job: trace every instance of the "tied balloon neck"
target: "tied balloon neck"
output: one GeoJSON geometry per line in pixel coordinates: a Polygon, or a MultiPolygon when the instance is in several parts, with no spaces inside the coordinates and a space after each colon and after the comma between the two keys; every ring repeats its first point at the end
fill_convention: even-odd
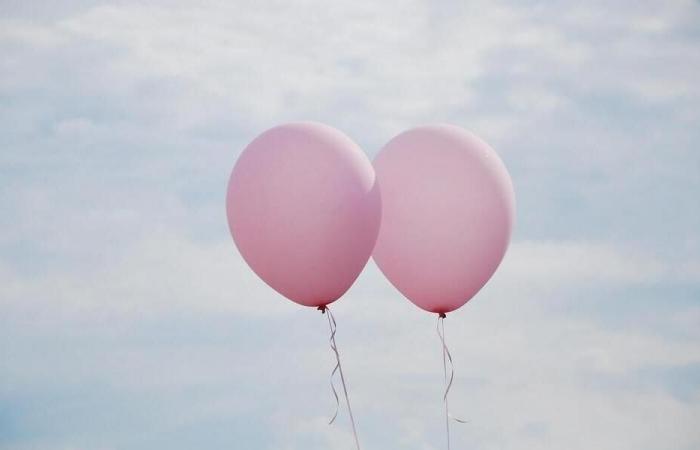
{"type": "Polygon", "coordinates": [[[328,309],[326,305],[322,305],[317,307],[317,310],[321,311],[322,314],[325,314],[326,310],[328,309]]]}
{"type": "Polygon", "coordinates": [[[441,312],[440,314],[439,312],[439,318],[444,319],[448,316],[446,314],[441,312]]]}

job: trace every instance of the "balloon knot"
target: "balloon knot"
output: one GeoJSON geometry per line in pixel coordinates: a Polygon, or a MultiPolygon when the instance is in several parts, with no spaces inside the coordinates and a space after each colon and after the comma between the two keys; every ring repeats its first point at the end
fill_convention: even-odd
{"type": "Polygon", "coordinates": [[[439,313],[439,317],[443,319],[445,319],[447,317],[445,313],[439,313]]]}
{"type": "Polygon", "coordinates": [[[325,305],[320,305],[322,306],[318,306],[317,309],[318,310],[322,312],[322,314],[325,314],[325,312],[327,308],[327,306],[325,305]]]}

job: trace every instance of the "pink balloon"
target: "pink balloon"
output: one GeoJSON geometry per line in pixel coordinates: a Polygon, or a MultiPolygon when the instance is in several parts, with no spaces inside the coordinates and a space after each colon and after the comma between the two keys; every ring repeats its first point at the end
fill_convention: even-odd
{"type": "Polygon", "coordinates": [[[357,145],[341,132],[323,124],[306,122],[281,125],[264,132],[249,144],[239,158],[230,176],[226,202],[229,227],[234,240],[243,257],[257,275],[273,288],[291,300],[302,305],[317,307],[332,303],[345,293],[357,278],[370,256],[378,233],[381,203],[371,162],[357,145]]]}
{"type": "Polygon", "coordinates": [[[512,183],[504,164],[492,148],[470,132],[452,125],[430,125],[408,130],[393,138],[379,153],[374,163],[382,198],[382,216],[380,230],[373,256],[381,271],[401,293],[422,309],[436,313],[448,313],[464,305],[482,288],[498,267],[508,246],[514,221],[515,203],[512,183]]]}

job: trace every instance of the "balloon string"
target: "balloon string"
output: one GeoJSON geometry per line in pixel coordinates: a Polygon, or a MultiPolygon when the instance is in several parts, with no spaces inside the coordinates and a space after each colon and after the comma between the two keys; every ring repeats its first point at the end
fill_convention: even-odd
{"type": "Polygon", "coordinates": [[[449,410],[448,397],[454,378],[454,367],[452,358],[449,350],[446,344],[445,337],[444,320],[447,316],[445,314],[441,313],[438,318],[436,329],[437,333],[440,338],[442,346],[444,379],[446,385],[443,400],[445,407],[445,419],[447,443],[448,450],[450,450],[450,429],[449,425],[450,419],[460,423],[466,423],[468,422],[452,415],[449,410]],[[450,372],[449,379],[447,367],[449,361],[450,372]]]}
{"type": "Polygon", "coordinates": [[[357,434],[355,422],[351,407],[345,379],[335,338],[337,327],[336,321],[330,309],[326,306],[322,306],[318,308],[323,313],[327,313],[327,317],[330,330],[330,346],[336,357],[336,364],[331,374],[330,381],[332,391],[336,401],[336,410],[329,424],[333,424],[338,414],[339,404],[339,398],[333,381],[336,371],[340,376],[345,399],[352,427],[353,434],[357,450],[360,450],[359,438],[357,434]]]}

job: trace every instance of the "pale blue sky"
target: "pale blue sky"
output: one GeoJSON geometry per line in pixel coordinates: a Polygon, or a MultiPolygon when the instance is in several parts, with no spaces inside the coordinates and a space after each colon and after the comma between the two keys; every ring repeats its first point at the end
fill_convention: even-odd
{"type": "MultiPolygon", "coordinates": [[[[240,150],[261,131],[284,121],[319,120],[344,130],[372,157],[385,142],[404,129],[428,122],[451,122],[474,131],[493,145],[512,173],[518,204],[516,236],[504,263],[484,291],[445,323],[457,370],[451,408],[471,423],[452,427],[455,449],[688,450],[700,447],[700,89],[700,3],[692,1],[641,2],[435,1],[375,2],[189,2],[3,1],[0,9],[0,450],[232,449],[319,450],[353,448],[346,414],[342,411],[334,427],[325,425],[334,408],[327,382],[333,364],[324,317],[286,301],[259,281],[243,263],[228,234],[223,203],[227,178],[240,150]]],[[[444,449],[441,408],[441,353],[432,318],[400,297],[371,264],[336,309],[339,338],[364,449],[444,449]]]]}

